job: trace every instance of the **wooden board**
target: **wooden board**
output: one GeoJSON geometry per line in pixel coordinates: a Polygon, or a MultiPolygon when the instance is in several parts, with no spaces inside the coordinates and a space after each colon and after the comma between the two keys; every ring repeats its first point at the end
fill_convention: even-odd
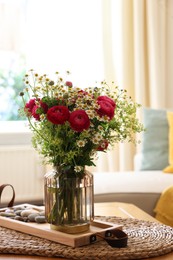
{"type": "MultiPolygon", "coordinates": [[[[104,222],[98,221],[94,221],[91,223],[89,231],[81,233],[75,234],[68,234],[58,231],[50,229],[50,225],[48,223],[40,224],[32,222],[24,222],[12,219],[6,217],[0,216],[0,226],[1,226],[18,231],[28,234],[47,239],[56,242],[70,246],[75,247],[77,247],[90,244],[91,243],[96,242],[103,239],[95,235],[98,233],[103,236],[105,236],[105,232],[107,232],[119,228],[117,229],[122,229],[122,225],[104,222]]],[[[33,205],[27,204],[21,204],[14,207],[23,206],[29,206],[35,209],[39,210],[43,210],[43,207],[38,207],[33,205]]],[[[2,208],[4,209],[0,209],[0,212],[6,211],[4,210],[8,208],[2,208]]]]}

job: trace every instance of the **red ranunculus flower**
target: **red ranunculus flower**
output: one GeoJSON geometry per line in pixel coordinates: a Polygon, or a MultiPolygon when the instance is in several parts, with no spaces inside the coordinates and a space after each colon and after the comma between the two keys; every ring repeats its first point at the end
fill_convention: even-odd
{"type": "Polygon", "coordinates": [[[78,132],[83,132],[81,131],[86,130],[88,129],[90,125],[90,121],[88,116],[86,112],[83,110],[77,110],[73,111],[70,115],[70,118],[69,119],[70,125],[72,129],[78,132]]]}
{"type": "Polygon", "coordinates": [[[104,101],[109,102],[115,109],[116,105],[113,99],[110,98],[106,96],[99,96],[97,99],[97,101],[104,101]]]}
{"type": "Polygon", "coordinates": [[[69,119],[70,113],[67,107],[65,106],[54,106],[49,109],[48,110],[47,115],[47,119],[54,124],[63,124],[69,119]]]}
{"type": "Polygon", "coordinates": [[[30,99],[25,105],[25,109],[29,110],[27,111],[32,114],[32,110],[35,105],[35,103],[36,99],[34,98],[35,99],[30,99]]]}
{"type": "Polygon", "coordinates": [[[108,145],[109,144],[107,140],[104,140],[97,149],[97,151],[103,151],[107,149],[108,145]]]}
{"type": "Polygon", "coordinates": [[[37,109],[40,108],[36,105],[35,105],[32,110],[32,115],[35,119],[39,121],[40,120],[40,116],[37,112],[37,109]]]}
{"type": "Polygon", "coordinates": [[[111,119],[110,120],[113,118],[114,114],[114,110],[115,110],[113,106],[112,106],[110,102],[106,101],[98,101],[98,103],[100,107],[97,111],[97,112],[101,117],[106,115],[107,116],[111,119]]]}
{"type": "Polygon", "coordinates": [[[40,103],[40,107],[43,109],[44,113],[47,113],[48,109],[48,105],[44,102],[41,100],[40,103]]]}
{"type": "Polygon", "coordinates": [[[48,107],[49,106],[45,103],[41,101],[39,100],[41,99],[37,99],[37,101],[40,101],[40,105],[41,106],[36,105],[36,99],[30,99],[29,102],[26,103],[25,108],[25,110],[26,108],[30,116],[32,115],[36,120],[40,120],[40,116],[37,112],[37,109],[40,107],[42,108],[44,113],[47,113],[48,107]]]}

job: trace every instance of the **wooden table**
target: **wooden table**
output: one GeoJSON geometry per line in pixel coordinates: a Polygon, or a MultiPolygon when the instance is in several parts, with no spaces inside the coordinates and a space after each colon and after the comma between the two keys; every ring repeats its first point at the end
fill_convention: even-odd
{"type": "MultiPolygon", "coordinates": [[[[155,219],[134,205],[132,204],[112,202],[113,203],[96,203],[95,206],[95,215],[98,216],[115,216],[125,218],[135,218],[143,220],[156,221],[155,219]]],[[[25,260],[52,260],[53,258],[46,257],[32,256],[15,255],[5,254],[0,254],[0,259],[2,260],[6,259],[25,260]]],[[[173,252],[159,257],[150,258],[150,259],[155,260],[172,260],[173,258],[173,252]]],[[[55,258],[57,259],[62,260],[62,258],[55,258]]]]}

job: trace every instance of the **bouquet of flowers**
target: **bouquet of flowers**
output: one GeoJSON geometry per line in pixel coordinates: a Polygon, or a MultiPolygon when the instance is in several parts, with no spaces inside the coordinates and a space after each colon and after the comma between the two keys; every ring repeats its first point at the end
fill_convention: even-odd
{"type": "MultiPolygon", "coordinates": [[[[140,105],[132,101],[131,97],[127,95],[126,90],[120,89],[112,82],[110,86],[104,81],[99,84],[97,82],[94,87],[82,88],[74,86],[72,82],[64,79],[56,71],[54,80],[50,79],[46,74],[40,75],[32,70],[25,76],[26,89],[21,94],[23,101],[23,107],[20,111],[25,114],[29,122],[29,125],[33,133],[32,144],[44,158],[47,163],[51,163],[55,166],[61,166],[64,170],[73,167],[75,176],[82,174],[84,167],[93,165],[98,151],[106,152],[109,147],[116,143],[126,140],[129,142],[136,142],[134,134],[143,131],[143,126],[137,118],[136,113],[140,105]]],[[[67,71],[68,78],[70,73],[67,71]]]]}
{"type": "MultiPolygon", "coordinates": [[[[137,118],[136,113],[140,105],[136,103],[127,95],[126,90],[119,89],[112,81],[111,87],[104,81],[99,84],[97,82],[94,87],[82,88],[74,86],[72,82],[61,77],[57,71],[55,74],[55,79],[50,79],[46,74],[40,75],[32,70],[25,76],[26,89],[20,94],[23,100],[23,106],[20,111],[27,117],[31,129],[33,133],[32,141],[34,146],[43,157],[46,163],[52,164],[56,170],[52,174],[48,173],[45,178],[45,208],[47,221],[52,225],[62,227],[69,225],[67,229],[69,233],[69,227],[80,224],[83,229],[84,222],[88,229],[88,223],[93,217],[93,183],[91,174],[85,172],[85,166],[92,166],[99,151],[106,152],[108,148],[119,142],[126,141],[136,143],[134,134],[143,131],[143,126],[137,118]]],[[[69,71],[67,75],[69,78],[69,71]]]]}

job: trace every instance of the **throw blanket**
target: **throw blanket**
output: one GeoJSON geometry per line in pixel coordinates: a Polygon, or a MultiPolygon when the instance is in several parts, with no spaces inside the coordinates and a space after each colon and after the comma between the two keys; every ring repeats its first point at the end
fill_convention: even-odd
{"type": "Polygon", "coordinates": [[[156,219],[161,222],[172,227],[173,227],[173,186],[171,186],[169,187],[163,191],[158,201],[154,210],[154,211],[156,214],[156,219]]]}

